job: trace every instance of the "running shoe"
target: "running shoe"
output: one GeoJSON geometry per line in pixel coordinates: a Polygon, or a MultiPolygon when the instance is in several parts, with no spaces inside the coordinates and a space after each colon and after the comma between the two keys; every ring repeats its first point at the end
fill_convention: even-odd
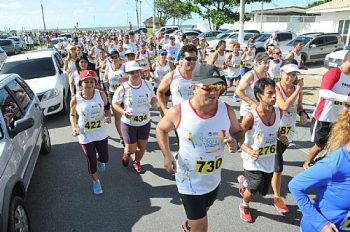
{"type": "Polygon", "coordinates": [[[123,137],[120,137],[120,144],[124,146],[125,148],[125,143],[123,137]]]}
{"type": "Polygon", "coordinates": [[[133,167],[138,174],[143,174],[144,172],[144,171],[139,161],[134,161],[133,166],[133,167]]]}
{"type": "Polygon", "coordinates": [[[106,169],[106,164],[105,163],[97,162],[97,168],[100,173],[104,172],[106,169]]]}
{"type": "Polygon", "coordinates": [[[181,225],[184,232],[190,232],[191,230],[191,228],[187,220],[186,220],[182,222],[182,225],[181,225]]]}
{"type": "Polygon", "coordinates": [[[99,180],[95,180],[97,181],[93,181],[93,192],[95,195],[99,195],[103,193],[103,191],[99,180]]]}
{"type": "Polygon", "coordinates": [[[237,177],[237,180],[239,184],[239,192],[242,197],[243,197],[243,195],[246,189],[246,179],[244,175],[241,175],[237,177]]]}
{"type": "Polygon", "coordinates": [[[248,206],[243,206],[243,202],[241,202],[239,206],[240,214],[240,218],[244,221],[249,222],[247,223],[252,223],[252,217],[250,211],[250,207],[248,206]]]}
{"type": "Polygon", "coordinates": [[[129,154],[125,154],[124,152],[122,159],[122,163],[124,167],[127,167],[129,164],[130,155],[129,154]]]}
{"type": "Polygon", "coordinates": [[[274,205],[277,211],[282,214],[287,213],[289,211],[287,205],[286,205],[281,197],[274,197],[274,205]]]}

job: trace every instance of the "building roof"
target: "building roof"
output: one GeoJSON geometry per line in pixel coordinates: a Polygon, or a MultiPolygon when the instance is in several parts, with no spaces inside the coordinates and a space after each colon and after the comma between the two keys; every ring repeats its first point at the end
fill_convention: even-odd
{"type": "Polygon", "coordinates": [[[271,8],[269,9],[255,10],[248,13],[253,14],[261,14],[261,12],[265,15],[305,15],[306,13],[306,9],[305,7],[293,6],[288,6],[290,7],[285,7],[271,8]]]}
{"type": "MultiPolygon", "coordinates": [[[[144,21],[143,24],[153,24],[153,17],[150,17],[144,21]]],[[[158,17],[155,17],[155,23],[157,24],[161,23],[160,22],[158,17]]]]}
{"type": "Polygon", "coordinates": [[[307,9],[307,13],[327,13],[343,11],[350,11],[350,1],[348,0],[333,0],[331,1],[317,6],[307,9]]]}

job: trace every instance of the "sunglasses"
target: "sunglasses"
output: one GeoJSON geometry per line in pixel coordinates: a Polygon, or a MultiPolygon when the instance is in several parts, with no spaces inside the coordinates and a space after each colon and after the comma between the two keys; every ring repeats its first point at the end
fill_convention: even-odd
{"type": "Polygon", "coordinates": [[[197,61],[198,59],[198,57],[197,56],[193,57],[189,57],[191,56],[187,57],[184,57],[185,60],[189,62],[192,61],[197,61]]]}
{"type": "Polygon", "coordinates": [[[119,59],[119,56],[111,56],[112,61],[113,60],[115,60],[119,59]]]}
{"type": "Polygon", "coordinates": [[[222,84],[207,85],[203,84],[195,84],[196,86],[201,88],[202,90],[207,91],[213,91],[211,90],[219,91],[224,89],[226,87],[222,84]]]}
{"type": "Polygon", "coordinates": [[[162,56],[166,56],[168,54],[166,53],[161,53],[160,55],[162,56]]]}

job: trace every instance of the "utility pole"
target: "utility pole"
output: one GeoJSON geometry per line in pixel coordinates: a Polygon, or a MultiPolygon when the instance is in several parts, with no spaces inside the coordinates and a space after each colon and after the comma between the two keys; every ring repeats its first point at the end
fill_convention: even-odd
{"type": "Polygon", "coordinates": [[[153,0],[153,34],[156,28],[155,18],[156,16],[156,7],[155,0],[153,0]]]}
{"type": "Polygon", "coordinates": [[[239,28],[239,32],[238,41],[241,45],[243,43],[244,33],[244,22],[245,6],[245,0],[241,0],[240,3],[240,15],[239,28]]]}
{"type": "Polygon", "coordinates": [[[136,11],[137,21],[137,25],[139,29],[139,19],[138,6],[138,0],[135,0],[136,6],[136,11]]]}
{"type": "Polygon", "coordinates": [[[41,4],[42,15],[44,27],[44,31],[46,31],[46,27],[44,15],[43,5],[41,4]]]}
{"type": "Polygon", "coordinates": [[[139,15],[140,13],[139,19],[140,23],[139,21],[139,27],[143,26],[142,25],[141,17],[142,19],[141,14],[141,6],[142,0],[139,0],[139,15]]]}
{"type": "Polygon", "coordinates": [[[263,2],[261,2],[261,16],[259,17],[261,17],[260,32],[264,31],[263,30],[263,2]]]}
{"type": "Polygon", "coordinates": [[[126,16],[127,16],[126,25],[128,28],[129,24],[128,13],[127,11],[126,16]]]}

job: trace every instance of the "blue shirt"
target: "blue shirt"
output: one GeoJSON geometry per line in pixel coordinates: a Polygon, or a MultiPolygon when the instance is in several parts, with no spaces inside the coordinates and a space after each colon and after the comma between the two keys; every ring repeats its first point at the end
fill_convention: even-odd
{"type": "Polygon", "coordinates": [[[302,231],[309,232],[316,231],[320,231],[324,226],[330,222],[336,225],[339,231],[345,231],[345,229],[350,229],[350,219],[348,214],[350,211],[350,154],[344,146],[316,163],[316,164],[307,170],[299,174],[292,179],[289,184],[289,189],[298,205],[303,215],[301,222],[302,231]],[[317,188],[317,194],[315,202],[312,204],[307,194],[307,190],[317,188]]]}

